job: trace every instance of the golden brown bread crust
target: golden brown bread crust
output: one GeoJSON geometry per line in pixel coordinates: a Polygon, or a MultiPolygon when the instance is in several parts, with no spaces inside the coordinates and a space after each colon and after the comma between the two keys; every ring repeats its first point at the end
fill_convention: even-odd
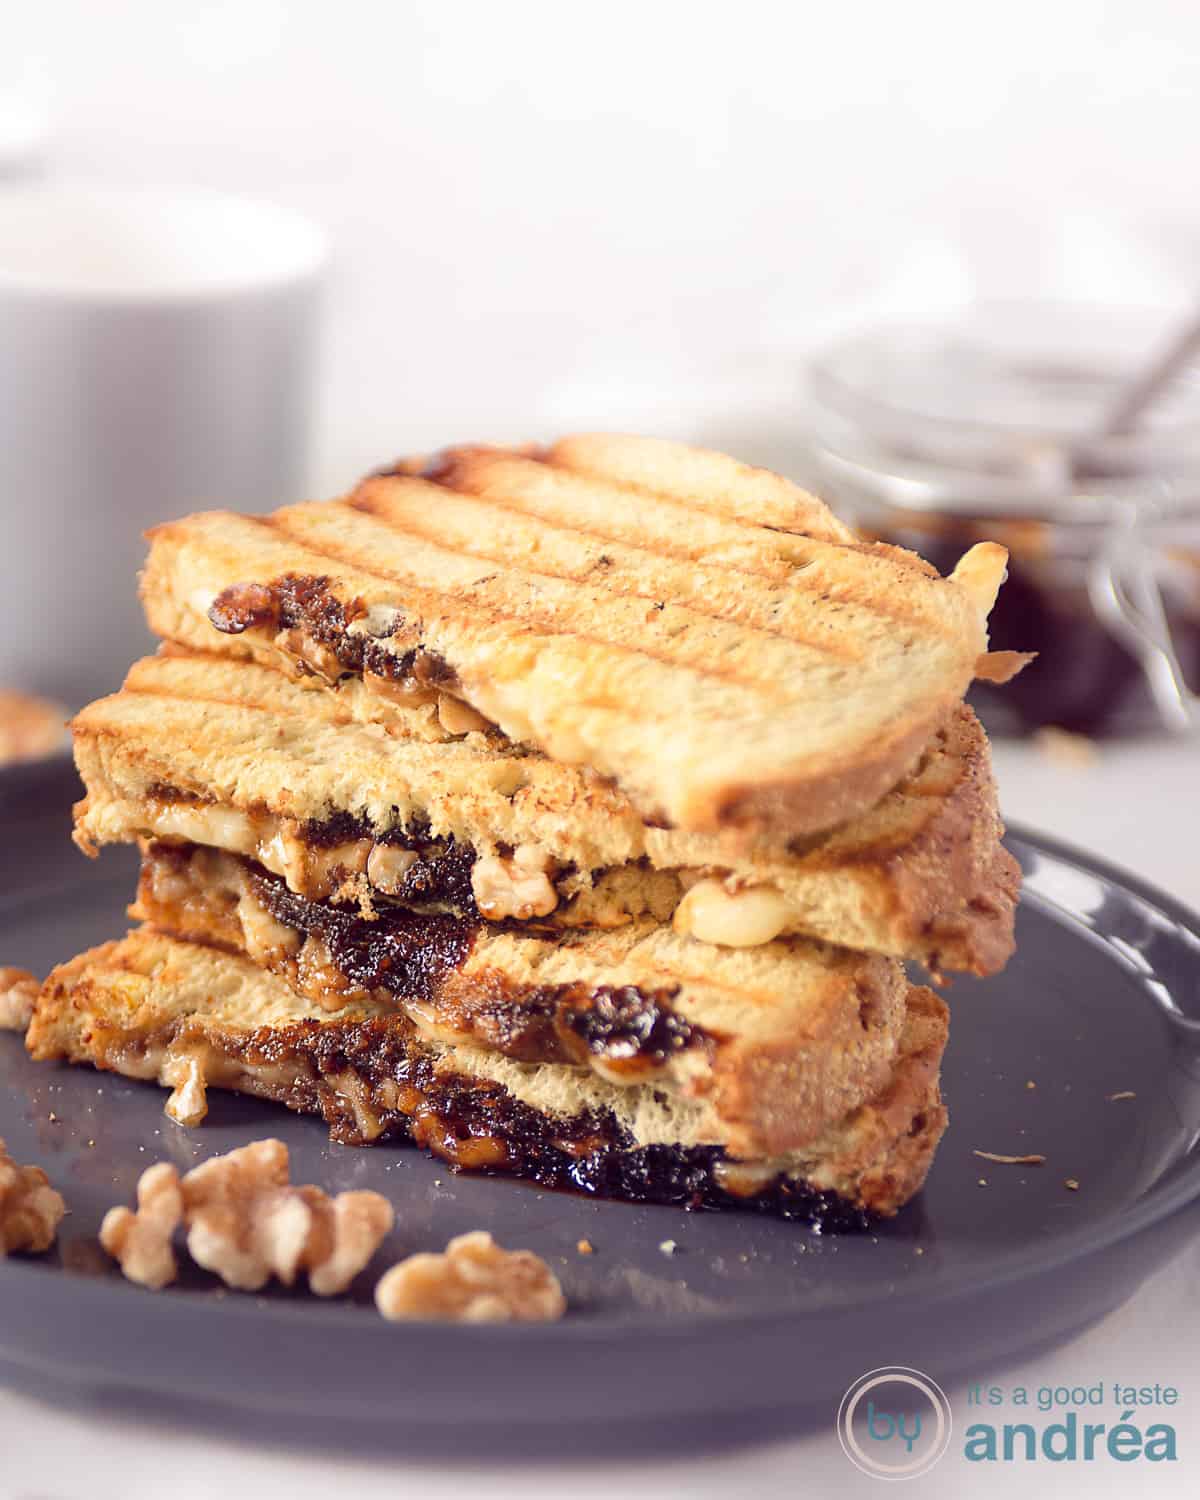
{"type": "Polygon", "coordinates": [[[832,769],[826,774],[814,774],[800,784],[788,779],[743,786],[732,780],[723,788],[715,809],[715,823],[722,828],[761,836],[764,830],[830,828],[845,822],[873,806],[911,772],[930,738],[930,725],[923,722],[880,735],[873,750],[862,755],[853,769],[832,769]]]}
{"type": "MultiPolygon", "coordinates": [[[[948,1010],[941,998],[923,987],[910,991],[908,1024],[902,1050],[905,1063],[896,1069],[889,1084],[873,1101],[855,1145],[859,1162],[873,1153],[874,1162],[859,1175],[859,1189],[865,1202],[903,1205],[919,1192],[928,1174],[936,1147],[950,1120],[940,1095],[939,1072],[948,1033],[948,1010]]],[[[852,1168],[851,1161],[835,1161],[831,1169],[837,1174],[852,1168]]]]}
{"type": "MultiPolygon", "coordinates": [[[[727,888],[773,891],[782,899],[777,931],[922,961],[932,970],[997,971],[1010,955],[1018,869],[1003,847],[987,741],[971,710],[960,705],[941,726],[906,780],[861,817],[786,849],[650,827],[619,792],[588,773],[471,733],[448,742],[430,737],[430,709],[380,710],[380,701],[352,683],[333,693],[306,687],[266,667],[178,649],[134,665],[122,693],[89,706],[75,720],[76,759],[89,794],[79,813],[79,837],[88,845],[170,833],[154,800],[163,783],[217,806],[303,821],[339,813],[368,819],[376,836],[416,819],[438,837],[453,836],[459,849],[491,854],[499,843],[540,846],[556,863],[557,905],[540,919],[554,924],[612,926],[642,915],[668,921],[690,884],[700,877],[722,880],[727,888]]],[[[219,837],[188,836],[220,846],[219,837]]]]}
{"type": "Polygon", "coordinates": [[[659,439],[599,433],[573,435],[556,441],[541,455],[545,462],[573,474],[592,476],[605,483],[631,486],[650,495],[662,495],[728,518],[832,541],[853,542],[858,538],[820,500],[774,472],[743,463],[722,453],[659,439]]]}
{"type": "Polygon", "coordinates": [[[187,1057],[207,1085],[254,1094],[327,1119],[335,1138],[354,1144],[397,1137],[414,1139],[457,1166],[513,1171],[545,1183],[628,1197],[775,1209],[804,1217],[855,1210],[892,1214],[921,1184],[946,1120],[937,1091],[937,1068],[946,1033],[945,1007],[927,991],[913,990],[896,1066],[884,1087],[802,1151],[776,1158],[741,1159],[719,1138],[696,1137],[696,1117],[658,1107],[638,1089],[574,1082],[571,1069],[498,1066],[480,1051],[421,1040],[406,1019],[368,1006],[349,1006],[332,1016],[315,1009],[243,960],[140,931],[62,965],[45,983],[26,1043],[35,1059],[83,1062],[138,1078],[175,1081],[178,1061],[187,1057]]]}
{"type": "Polygon", "coordinates": [[[776,841],[824,829],[863,810],[903,776],[941,719],[960,699],[985,648],[989,581],[1003,566],[999,548],[948,580],[901,550],[839,540],[809,496],[786,517],[755,525],[752,501],[768,505],[771,488],[751,483],[746,497],[721,493],[720,473],[737,482],[734,461],[685,449],[650,464],[639,487],[614,453],[645,462],[645,444],[609,439],[589,449],[589,470],[571,470],[571,443],[559,444],[552,458],[468,447],[443,456],[419,479],[403,467],[365,483],[348,501],[288,508],[260,522],[206,514],[156,529],[142,590],[152,628],[163,637],[267,660],[284,656],[335,681],[346,672],[370,682],[423,662],[438,674],[438,686],[560,761],[588,765],[616,779],[647,818],[693,831],[735,830],[776,841]],[[699,484],[689,500],[674,481],[699,484]],[[687,476],[709,473],[708,488],[687,476]]]}
{"type": "Polygon", "coordinates": [[[419,477],[443,473],[469,459],[488,460],[526,459],[561,471],[567,476],[598,480],[608,499],[623,489],[643,493],[649,498],[673,500],[697,513],[832,541],[852,543],[859,540],[854,531],[836,517],[820,499],[772,471],[749,465],[722,453],[668,440],[607,433],[589,433],[565,437],[545,448],[533,443],[518,445],[459,445],[430,454],[402,456],[368,476],[367,480],[400,476],[419,477]]]}
{"type": "Polygon", "coordinates": [[[809,856],[814,874],[825,861],[852,863],[872,886],[892,936],[892,952],[920,959],[934,975],[950,968],[985,975],[1000,971],[1014,950],[1014,917],[1021,884],[1020,866],[1001,842],[1003,834],[987,739],[972,710],[962,705],[940,730],[937,755],[926,755],[904,788],[915,801],[925,801],[928,813],[923,819],[911,814],[891,837],[881,819],[877,836],[851,847],[836,836],[809,856]]]}

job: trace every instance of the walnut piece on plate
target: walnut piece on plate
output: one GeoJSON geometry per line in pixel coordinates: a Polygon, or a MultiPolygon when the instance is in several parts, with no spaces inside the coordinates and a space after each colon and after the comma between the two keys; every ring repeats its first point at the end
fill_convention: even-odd
{"type": "Polygon", "coordinates": [[[121,1205],[108,1211],[99,1236],[103,1247],[118,1262],[127,1279],[157,1290],[175,1280],[178,1268],[171,1241],[181,1222],[187,1229],[187,1246],[193,1260],[237,1290],[258,1291],[273,1275],[290,1287],[301,1271],[307,1272],[310,1289],[320,1297],[340,1294],[366,1265],[394,1223],[393,1206],[380,1194],[364,1191],[343,1192],[332,1198],[316,1186],[290,1184],[288,1150],[282,1142],[268,1138],[206,1161],[180,1178],[174,1166],[162,1162],[144,1172],[138,1183],[136,1213],[121,1205]]]}
{"type": "Polygon", "coordinates": [[[0,1139],[0,1259],[12,1252],[41,1253],[50,1248],[56,1237],[58,1226],[66,1212],[64,1198],[50,1186],[45,1172],[37,1166],[20,1166],[9,1157],[4,1141],[0,1139]]]}
{"type": "Polygon", "coordinates": [[[310,1288],[318,1296],[337,1295],[344,1291],[368,1262],[394,1224],[394,1211],[389,1201],[380,1194],[370,1191],[346,1191],[331,1198],[315,1189],[308,1189],[312,1193],[319,1193],[319,1201],[309,1204],[313,1217],[305,1256],[310,1288]]]}
{"type": "Polygon", "coordinates": [[[374,1192],[346,1192],[332,1199],[318,1187],[290,1185],[287,1146],[275,1139],[256,1142],[201,1164],[182,1178],[184,1219],[188,1229],[187,1247],[193,1259],[235,1289],[258,1291],[273,1275],[290,1287],[302,1270],[308,1274],[310,1290],[320,1296],[342,1293],[369,1261],[395,1221],[389,1200],[374,1192]]]}
{"type": "Polygon", "coordinates": [[[8,966],[0,966],[0,1030],[26,1031],[31,1021],[35,1002],[41,987],[36,978],[26,970],[8,966]]]}
{"type": "Polygon", "coordinates": [[[99,1236],[102,1247],[118,1262],[126,1278],[140,1285],[157,1290],[174,1281],[179,1268],[170,1241],[183,1216],[183,1198],[177,1169],[169,1163],[159,1163],[147,1169],[139,1180],[137,1188],[137,1212],[120,1205],[110,1209],[103,1220],[99,1236]]]}
{"type": "Polygon", "coordinates": [[[176,1123],[187,1128],[198,1126],[206,1118],[208,1109],[205,1071],[200,1057],[187,1051],[168,1056],[162,1068],[161,1081],[172,1086],[172,1092],[164,1106],[164,1112],[176,1123]]]}
{"type": "Polygon", "coordinates": [[[17,691],[0,688],[0,765],[43,758],[66,748],[68,741],[66,728],[67,712],[63,706],[17,691]]]}
{"type": "Polygon", "coordinates": [[[452,1238],[443,1254],[418,1253],[392,1267],[381,1279],[374,1295],[379,1312],[389,1320],[429,1319],[460,1322],[549,1321],[563,1316],[566,1304],[560,1285],[551,1268],[531,1251],[504,1251],[485,1230],[452,1238]]]}

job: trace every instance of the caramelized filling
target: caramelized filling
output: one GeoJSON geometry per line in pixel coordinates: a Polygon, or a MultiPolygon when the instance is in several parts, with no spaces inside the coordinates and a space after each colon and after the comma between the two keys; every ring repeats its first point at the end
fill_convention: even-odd
{"type": "MultiPolygon", "coordinates": [[[[769,1213],[836,1231],[865,1228],[867,1213],[837,1193],[815,1189],[781,1172],[766,1180],[754,1173],[752,1190],[740,1194],[730,1189],[738,1179],[722,1147],[637,1146],[609,1111],[588,1111],[561,1119],[518,1102],[500,1084],[455,1073],[424,1051],[411,1023],[399,1017],[348,1022],[302,1022],[277,1030],[212,1035],[211,1081],[244,1088],[303,1112],[321,1113],[334,1140],[347,1145],[407,1139],[448,1162],[453,1169],[513,1174],[545,1187],[645,1203],[664,1203],[695,1209],[738,1209],[769,1213]]],[[[92,1036],[91,1055],[103,1065],[148,1077],[152,1055],[168,1051],[175,1037],[92,1036]]]]}
{"type": "Polygon", "coordinates": [[[381,902],[369,921],[354,906],[306,899],[252,861],[210,851],[155,843],[145,850],[138,913],[161,928],[200,940],[231,941],[237,933],[254,960],[281,973],[306,994],[340,1008],[349,992],[392,997],[438,1034],[472,1040],[519,1060],[594,1066],[606,1076],[631,1081],[655,1070],[684,1048],[715,1046],[716,1039],[671,1008],[679,986],[644,989],[633,985],[523,984],[482,963],[467,975],[462,972],[482,932],[497,928],[528,935],[528,923],[486,924],[477,916],[415,911],[381,902]],[[242,891],[269,920],[272,934],[296,940],[254,944],[251,920],[238,901],[242,891]],[[224,937],[231,912],[240,926],[224,937]]]}
{"type": "Polygon", "coordinates": [[[456,694],[459,687],[457,675],[444,658],[414,639],[398,651],[386,648],[383,641],[414,633],[399,610],[394,611],[382,634],[371,633],[367,609],[359,599],[343,604],[329,588],[329,577],[288,574],[267,584],[255,582],[231,585],[218,594],[208,611],[209,621],[223,634],[240,635],[248,630],[271,631],[285,639],[278,642],[304,670],[327,676],[326,666],[319,653],[314,661],[285,638],[292,631],[300,631],[307,640],[331,655],[335,666],[345,673],[374,675],[393,683],[456,694]]]}
{"type": "MultiPolygon", "coordinates": [[[[400,879],[385,894],[401,900],[453,905],[471,916],[478,916],[471,878],[477,855],[470,845],[457,842],[452,834],[435,840],[426,821],[417,819],[379,833],[364,819],[340,810],[324,819],[293,820],[280,817],[263,808],[255,812],[221,808],[203,796],[160,782],[147,787],[146,802],[163,810],[197,808],[222,824],[237,820],[239,837],[231,843],[196,824],[196,831],[183,830],[183,838],[249,854],[287,874],[288,879],[310,896],[332,895],[346,879],[369,867],[369,851],[376,846],[413,851],[418,856],[400,879]],[[297,850],[301,857],[287,860],[287,849],[297,850]]],[[[160,840],[179,833],[168,816],[150,819],[150,829],[160,840]]],[[[565,867],[561,873],[567,877],[574,872],[565,867]]]]}
{"type": "Polygon", "coordinates": [[[383,990],[398,998],[433,1001],[436,1027],[471,1036],[488,1046],[523,1061],[582,1063],[602,1059],[608,1069],[625,1063],[630,1071],[658,1067],[677,1051],[707,1042],[706,1034],[670,1008],[678,985],[645,991],[637,987],[568,983],[520,986],[498,970],[485,970],[468,978],[457,974],[470,954],[482,925],[479,919],[453,915],[426,915],[388,906],[369,922],[352,909],[300,898],[264,871],[250,876],[254,893],[273,918],[294,930],[322,938],[335,969],[356,988],[369,992],[383,990]]]}
{"type": "Polygon", "coordinates": [[[146,788],[141,807],[131,817],[132,832],[163,844],[202,845],[246,856],[284,878],[290,889],[315,900],[357,901],[367,917],[380,901],[395,900],[411,906],[449,907],[471,918],[486,916],[498,925],[514,917],[530,932],[540,932],[539,919],[553,917],[553,927],[615,927],[644,914],[668,918],[678,898],[678,875],[673,871],[656,871],[647,865],[582,870],[573,862],[557,860],[536,846],[496,843],[493,852],[480,855],[473,845],[448,833],[435,837],[427,820],[418,814],[403,823],[379,831],[364,818],[341,810],[321,819],[298,820],[278,815],[259,803],[248,809],[218,804],[209,796],[157,781],[146,788]],[[643,877],[640,886],[621,882],[624,875],[643,877]],[[540,879],[530,886],[531,871],[540,872],[540,879]],[[528,902],[531,889],[540,903],[528,902]]]}

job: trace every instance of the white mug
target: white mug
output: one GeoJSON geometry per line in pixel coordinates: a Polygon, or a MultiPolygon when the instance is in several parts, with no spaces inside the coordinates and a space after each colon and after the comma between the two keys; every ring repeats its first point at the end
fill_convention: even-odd
{"type": "Polygon", "coordinates": [[[0,585],[0,687],[35,691],[75,707],[97,693],[116,689],[130,660],[152,646],[135,596],[146,527],[200,507],[266,510],[299,497],[305,481],[319,282],[327,251],[322,233],[302,218],[265,203],[199,190],[0,187],[0,585]]]}

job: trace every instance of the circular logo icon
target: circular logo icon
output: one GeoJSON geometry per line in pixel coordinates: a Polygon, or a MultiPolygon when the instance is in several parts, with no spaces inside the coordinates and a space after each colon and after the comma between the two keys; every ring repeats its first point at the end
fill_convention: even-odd
{"type": "Polygon", "coordinates": [[[952,1412],[946,1395],[931,1378],[909,1367],[889,1366],[870,1371],[853,1383],[843,1398],[837,1416],[838,1437],[848,1458],[864,1473],[884,1480],[907,1480],[927,1473],[947,1451],[952,1433],[952,1412]]]}

